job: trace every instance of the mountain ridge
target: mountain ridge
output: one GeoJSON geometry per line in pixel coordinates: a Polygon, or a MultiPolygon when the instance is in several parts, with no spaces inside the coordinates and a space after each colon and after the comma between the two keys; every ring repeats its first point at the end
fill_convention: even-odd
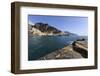
{"type": "Polygon", "coordinates": [[[28,31],[29,35],[40,35],[38,36],[46,35],[50,35],[48,36],[55,35],[67,35],[71,34],[71,33],[67,31],[68,32],[64,32],[46,23],[42,23],[38,22],[40,23],[36,23],[33,25],[28,24],[28,31]]]}

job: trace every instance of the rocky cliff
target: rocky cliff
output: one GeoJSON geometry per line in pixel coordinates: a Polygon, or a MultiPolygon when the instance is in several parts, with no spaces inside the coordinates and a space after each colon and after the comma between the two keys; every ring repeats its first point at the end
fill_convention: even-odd
{"type": "Polygon", "coordinates": [[[68,35],[68,31],[67,33],[63,32],[60,30],[48,24],[42,23],[35,23],[34,25],[30,25],[30,23],[28,27],[29,33],[29,34],[36,35],[68,35]]]}

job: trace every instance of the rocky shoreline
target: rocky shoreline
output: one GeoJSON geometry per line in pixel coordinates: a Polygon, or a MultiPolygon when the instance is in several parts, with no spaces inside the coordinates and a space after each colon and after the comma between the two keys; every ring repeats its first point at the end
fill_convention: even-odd
{"type": "Polygon", "coordinates": [[[64,47],[65,48],[60,49],[48,54],[43,57],[42,57],[37,60],[46,60],[59,59],[74,59],[87,58],[88,56],[88,50],[87,52],[88,48],[87,45],[87,41],[83,40],[78,40],[76,41],[75,41],[71,44],[64,47]]]}

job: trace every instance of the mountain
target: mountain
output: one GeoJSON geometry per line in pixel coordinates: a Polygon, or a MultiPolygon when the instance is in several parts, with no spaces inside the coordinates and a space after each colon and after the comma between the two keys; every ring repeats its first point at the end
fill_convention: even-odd
{"type": "Polygon", "coordinates": [[[38,36],[43,35],[69,35],[71,33],[69,32],[64,32],[46,23],[35,23],[34,25],[30,25],[29,23],[28,27],[28,31],[30,32],[28,32],[30,36],[33,35],[40,35],[38,36]]]}
{"type": "Polygon", "coordinates": [[[64,33],[70,35],[75,36],[79,36],[77,34],[66,31],[64,31],[64,33]]]}
{"type": "Polygon", "coordinates": [[[54,34],[61,33],[61,31],[56,28],[51,26],[48,24],[40,23],[36,23],[33,27],[40,30],[42,32],[53,33],[54,34]]]}
{"type": "Polygon", "coordinates": [[[38,35],[44,35],[44,33],[42,33],[39,29],[35,28],[34,27],[34,26],[29,24],[28,27],[28,34],[29,36],[38,35]]]}

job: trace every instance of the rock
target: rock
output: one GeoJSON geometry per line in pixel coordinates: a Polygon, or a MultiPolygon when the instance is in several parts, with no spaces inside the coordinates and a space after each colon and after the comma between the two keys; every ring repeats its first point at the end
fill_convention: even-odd
{"type": "Polygon", "coordinates": [[[80,55],[82,54],[80,54],[77,52],[76,52],[73,50],[71,45],[67,45],[69,46],[66,46],[63,48],[55,51],[51,53],[46,55],[43,57],[39,58],[39,60],[44,60],[44,57],[46,60],[59,59],[73,59],[84,58],[80,55]]]}
{"type": "Polygon", "coordinates": [[[68,45],[61,49],[55,51],[44,56],[38,59],[41,60],[45,60],[43,59],[47,60],[58,59],[73,59],[86,58],[88,57],[87,44],[87,42],[85,41],[75,41],[75,43],[74,41],[72,45],[68,45]],[[84,50],[84,48],[85,48],[85,49],[84,50]]]}
{"type": "Polygon", "coordinates": [[[61,33],[61,31],[54,27],[53,27],[46,23],[47,24],[43,23],[36,23],[33,27],[39,30],[44,33],[51,33],[56,34],[61,33]]]}
{"type": "Polygon", "coordinates": [[[83,38],[81,39],[77,39],[77,41],[85,41],[85,39],[83,38]]]}
{"type": "Polygon", "coordinates": [[[88,49],[87,42],[85,41],[77,41],[73,42],[72,46],[73,44],[73,50],[79,53],[85,58],[89,57],[88,56],[88,49]]]}
{"type": "Polygon", "coordinates": [[[55,57],[58,58],[62,55],[59,54],[55,57]]]}

